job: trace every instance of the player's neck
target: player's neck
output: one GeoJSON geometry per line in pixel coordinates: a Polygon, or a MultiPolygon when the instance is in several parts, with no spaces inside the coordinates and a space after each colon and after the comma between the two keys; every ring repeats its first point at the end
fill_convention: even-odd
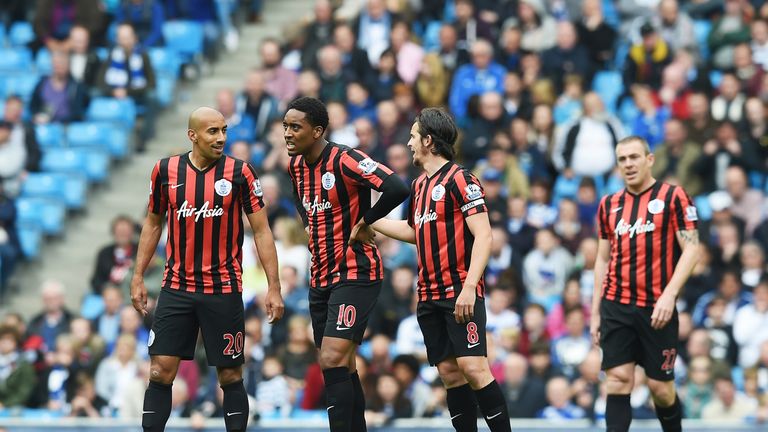
{"type": "Polygon", "coordinates": [[[213,159],[209,159],[202,156],[193,149],[189,155],[189,159],[193,166],[199,170],[199,171],[203,171],[209,167],[216,162],[219,158],[213,159]]]}
{"type": "Polygon", "coordinates": [[[436,156],[432,156],[425,160],[423,164],[423,168],[429,177],[431,177],[445,165],[450,162],[448,160],[442,157],[436,156]]]}
{"type": "Polygon", "coordinates": [[[310,151],[305,154],[304,157],[307,162],[311,164],[315,163],[321,156],[324,150],[328,143],[325,139],[321,139],[320,141],[316,141],[313,145],[310,151]]]}
{"type": "Polygon", "coordinates": [[[637,187],[633,187],[629,185],[626,185],[626,189],[633,194],[639,194],[649,189],[656,181],[655,177],[649,176],[642,184],[637,187]]]}

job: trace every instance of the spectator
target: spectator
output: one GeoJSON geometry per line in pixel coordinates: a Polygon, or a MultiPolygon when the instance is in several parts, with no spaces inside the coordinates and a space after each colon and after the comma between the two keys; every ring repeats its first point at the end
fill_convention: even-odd
{"type": "Polygon", "coordinates": [[[579,42],[576,30],[573,24],[567,21],[563,21],[557,24],[557,45],[543,52],[541,57],[543,74],[553,81],[558,94],[562,93],[564,86],[564,78],[570,75],[577,75],[581,77],[586,88],[591,86],[593,66],[590,60],[589,53],[585,47],[579,42]]]}
{"type": "Polygon", "coordinates": [[[129,334],[135,337],[137,344],[136,354],[140,360],[149,360],[148,346],[150,335],[148,328],[144,326],[141,315],[135,309],[128,307],[120,309],[120,325],[119,332],[121,335],[125,334],[129,334]]]}
{"type": "Polygon", "coordinates": [[[439,45],[437,53],[446,72],[450,75],[459,67],[470,62],[469,51],[470,47],[466,46],[460,46],[458,40],[458,36],[456,28],[449,24],[444,24],[439,31],[438,39],[439,45]]]}
{"type": "Polygon", "coordinates": [[[385,100],[377,104],[378,141],[377,143],[385,152],[392,146],[396,144],[403,144],[408,142],[410,129],[400,122],[398,109],[394,102],[390,100],[385,100]]]}
{"type": "Polygon", "coordinates": [[[243,92],[238,97],[236,102],[237,112],[241,115],[246,115],[251,117],[255,122],[255,140],[262,140],[266,135],[268,127],[273,120],[279,117],[278,107],[279,103],[273,96],[266,92],[266,85],[264,72],[257,69],[252,69],[247,75],[243,92]]]}
{"type": "Polygon", "coordinates": [[[56,338],[68,330],[73,316],[64,306],[64,287],[59,281],[50,280],[43,282],[40,291],[43,306],[43,310],[30,320],[28,331],[29,335],[38,335],[42,337],[44,343],[43,348],[44,352],[51,351],[55,348],[56,338]]]}
{"type": "Polygon", "coordinates": [[[624,67],[623,77],[625,88],[629,88],[633,84],[645,84],[654,89],[658,89],[661,85],[662,71],[672,60],[670,49],[666,42],[658,34],[657,30],[650,22],[646,22],[640,29],[640,33],[642,37],[642,41],[633,45],[627,55],[624,67]]]}
{"type": "Polygon", "coordinates": [[[688,119],[690,115],[688,111],[689,106],[688,102],[691,92],[686,74],[687,72],[686,68],[681,62],[677,60],[664,69],[662,79],[662,85],[658,92],[653,95],[654,103],[663,106],[674,117],[683,120],[688,119]]]}
{"type": "Polygon", "coordinates": [[[317,66],[317,52],[324,46],[333,42],[334,27],[337,25],[333,19],[333,8],[330,0],[316,0],[314,7],[314,18],[304,30],[302,38],[304,41],[301,57],[301,62],[303,69],[315,69],[317,66]]]}
{"type": "Polygon", "coordinates": [[[743,117],[743,110],[746,99],[745,95],[741,91],[741,85],[736,75],[732,73],[725,73],[722,78],[719,88],[719,95],[714,98],[711,103],[711,114],[713,119],[718,122],[722,122],[726,121],[736,123],[740,122],[743,117]]]}
{"type": "Polygon", "coordinates": [[[106,345],[105,341],[98,335],[94,334],[91,322],[84,318],[79,317],[72,320],[70,326],[70,333],[74,343],[76,356],[75,360],[87,373],[91,374],[95,373],[96,368],[105,355],[106,345]]]}
{"type": "Polygon", "coordinates": [[[107,283],[119,286],[126,284],[129,280],[128,276],[132,269],[137,250],[136,235],[136,226],[133,220],[127,216],[121,215],[113,219],[111,226],[111,231],[113,243],[102,248],[97,255],[94,272],[91,278],[91,288],[94,294],[100,294],[107,283]]]}
{"type": "Polygon", "coordinates": [[[262,41],[259,49],[265,81],[265,88],[266,92],[273,96],[284,106],[296,97],[298,92],[297,81],[297,73],[282,66],[283,53],[279,43],[276,39],[268,38],[262,41]]]}
{"type": "Polygon", "coordinates": [[[730,165],[738,165],[743,168],[748,167],[756,160],[754,155],[750,155],[738,140],[735,126],[729,122],[723,122],[717,127],[715,137],[709,140],[703,145],[702,154],[692,166],[692,170],[702,181],[702,192],[708,193],[717,190],[723,190],[726,186],[726,174],[730,165]]]}
{"type": "Polygon", "coordinates": [[[33,367],[25,360],[20,350],[21,337],[16,328],[3,323],[0,327],[0,409],[24,406],[34,390],[36,383],[36,378],[33,367]]]}
{"type": "Polygon", "coordinates": [[[373,71],[368,58],[367,52],[357,46],[354,32],[350,26],[344,23],[336,25],[333,34],[333,44],[341,51],[344,75],[352,78],[357,81],[365,81],[373,71]]]}
{"type": "Polygon", "coordinates": [[[486,152],[486,159],[479,162],[473,171],[477,177],[482,177],[486,171],[491,170],[491,178],[500,174],[503,189],[507,196],[527,196],[530,194],[528,181],[524,172],[519,165],[518,158],[516,155],[511,155],[508,150],[496,143],[492,143],[486,152]]]}
{"type": "Polygon", "coordinates": [[[17,196],[21,191],[22,184],[26,174],[27,150],[22,134],[13,133],[14,125],[10,122],[6,120],[0,120],[0,158],[3,162],[0,165],[0,184],[6,196],[13,197],[17,196]]]}
{"type": "Polygon", "coordinates": [[[150,47],[162,46],[163,40],[162,28],[165,20],[163,6],[159,0],[128,0],[123,2],[117,9],[115,18],[115,22],[121,24],[126,23],[131,25],[135,29],[138,42],[138,47],[139,51],[144,51],[150,47]]]}
{"type": "Polygon", "coordinates": [[[455,2],[456,21],[454,24],[458,39],[458,47],[462,49],[468,49],[476,42],[481,39],[492,41],[492,29],[488,22],[477,18],[475,2],[468,0],[459,0],[455,2]]]}
{"type": "Polygon", "coordinates": [[[288,321],[288,336],[287,343],[277,351],[276,357],[282,365],[283,370],[280,374],[295,382],[302,382],[310,365],[316,362],[316,350],[313,348],[309,331],[309,324],[306,317],[299,315],[294,315],[288,321]]]}
{"type": "Polygon", "coordinates": [[[507,208],[508,220],[506,226],[509,237],[509,242],[515,252],[521,259],[529,253],[533,248],[535,240],[536,228],[528,222],[526,199],[517,195],[510,194],[507,204],[507,208]]]}
{"type": "Polygon", "coordinates": [[[101,291],[102,300],[104,307],[104,311],[94,320],[94,327],[98,335],[104,340],[107,345],[107,353],[113,352],[114,344],[120,334],[120,317],[123,306],[123,295],[120,288],[110,284],[106,284],[101,291]]]}
{"type": "Polygon", "coordinates": [[[75,81],[90,89],[96,86],[97,77],[101,66],[101,61],[91,45],[91,35],[85,27],[79,26],[74,26],[70,32],[69,39],[70,74],[75,81]]]}
{"type": "Polygon", "coordinates": [[[511,418],[534,418],[538,412],[545,408],[547,404],[545,389],[545,383],[539,379],[529,375],[528,370],[528,363],[524,356],[514,352],[508,354],[504,362],[504,374],[503,387],[508,405],[509,412],[511,418]]]}
{"type": "Polygon", "coordinates": [[[551,202],[551,193],[549,184],[546,180],[538,179],[532,182],[531,188],[530,201],[528,207],[528,220],[530,224],[538,228],[542,228],[549,227],[554,224],[557,218],[557,208],[551,202]]]}
{"type": "MultiPolygon", "coordinates": [[[[716,297],[722,297],[726,302],[726,309],[723,320],[729,324],[733,324],[738,310],[752,302],[752,294],[744,291],[740,281],[740,274],[734,270],[727,270],[720,275],[717,291],[707,293],[701,296],[693,310],[692,316],[694,324],[697,326],[703,325],[707,307],[712,300],[716,297]]],[[[747,341],[746,337],[743,341],[747,341]]]]}
{"type": "Polygon", "coordinates": [[[449,102],[451,111],[461,124],[466,122],[468,114],[468,106],[471,96],[493,91],[503,94],[503,85],[506,72],[504,68],[493,61],[493,46],[485,40],[479,40],[471,46],[472,63],[459,67],[456,71],[450,91],[449,102]]]}
{"type": "Polygon", "coordinates": [[[396,17],[388,11],[384,0],[367,0],[366,7],[360,13],[353,23],[353,27],[357,40],[357,46],[367,52],[369,60],[372,65],[378,64],[379,59],[384,51],[389,45],[389,41],[392,24],[396,17]]]}
{"type": "Polygon", "coordinates": [[[707,317],[704,322],[704,327],[707,331],[707,335],[711,345],[709,352],[712,359],[721,364],[734,365],[738,364],[738,346],[733,334],[733,326],[725,322],[726,300],[720,297],[716,297],[709,305],[707,309],[707,317]]]}
{"type": "Polygon", "coordinates": [[[715,124],[712,119],[710,112],[709,98],[704,92],[693,92],[688,99],[688,111],[690,115],[687,124],[688,136],[691,141],[698,144],[706,142],[714,136],[715,132],[715,124]]]}
{"type": "Polygon", "coordinates": [[[565,312],[565,320],[566,334],[552,341],[553,359],[553,364],[560,368],[567,377],[572,380],[577,376],[578,371],[578,367],[586,358],[592,346],[590,338],[586,329],[586,321],[584,312],[582,307],[575,307],[565,312]]]}
{"type": "Polygon", "coordinates": [[[216,95],[216,105],[217,109],[224,117],[227,124],[227,140],[224,152],[231,155],[232,145],[236,142],[245,142],[249,149],[255,141],[255,124],[253,118],[246,114],[237,111],[235,94],[231,89],[227,88],[218,91],[216,95]]]}
{"type": "Polygon", "coordinates": [[[550,360],[550,345],[551,335],[548,334],[546,321],[547,311],[543,306],[537,303],[529,303],[525,308],[523,315],[523,323],[518,350],[523,355],[532,361],[534,346],[538,346],[541,355],[546,354],[547,358],[547,362],[546,366],[539,364],[535,365],[530,363],[534,370],[539,376],[543,376],[544,368],[551,366],[550,360]]]}
{"type": "Polygon", "coordinates": [[[578,33],[578,39],[588,50],[592,64],[600,68],[605,65],[613,59],[613,51],[616,32],[604,19],[602,2],[599,0],[585,0],[582,4],[582,17],[576,24],[576,29],[578,33]]]}
{"type": "Polygon", "coordinates": [[[273,417],[288,417],[291,409],[291,392],[287,381],[283,374],[283,365],[276,357],[268,356],[264,358],[263,369],[263,380],[257,385],[256,396],[257,411],[262,415],[273,417]]]}
{"type": "Polygon", "coordinates": [[[266,354],[264,347],[261,318],[256,315],[251,315],[245,318],[244,355],[243,376],[244,382],[244,386],[248,395],[255,398],[257,386],[262,380],[263,364],[266,354]]]}
{"type": "Polygon", "coordinates": [[[576,254],[582,241],[588,237],[594,235],[594,233],[590,226],[582,224],[579,218],[579,212],[577,203],[573,200],[569,198],[563,198],[559,204],[558,217],[552,226],[553,230],[559,238],[566,250],[572,254],[576,254]]]}
{"type": "Polygon", "coordinates": [[[523,0],[519,2],[517,17],[513,17],[506,20],[503,25],[504,28],[511,26],[518,27],[522,30],[521,46],[525,51],[541,52],[552,47],[556,44],[556,23],[552,16],[547,13],[545,3],[541,0],[523,0]]]}
{"type": "Polygon", "coordinates": [[[441,62],[439,56],[435,53],[429,53],[424,56],[422,65],[415,83],[415,89],[418,99],[424,107],[434,107],[443,105],[446,99],[450,82],[448,73],[441,62]]]}
{"type": "Polygon", "coordinates": [[[664,134],[664,124],[670,117],[670,111],[664,106],[657,108],[655,101],[653,99],[651,91],[647,86],[635,85],[631,91],[636,105],[639,111],[632,123],[632,134],[639,136],[648,142],[651,151],[655,150],[656,146],[662,142],[664,134]]]}
{"type": "Polygon", "coordinates": [[[345,76],[342,61],[342,55],[340,49],[333,45],[327,45],[318,52],[320,87],[320,99],[327,103],[332,102],[346,102],[346,85],[350,77],[345,76]]]}
{"type": "Polygon", "coordinates": [[[40,375],[38,390],[39,405],[43,406],[49,410],[65,413],[67,401],[71,400],[75,391],[75,377],[81,368],[76,360],[75,345],[74,339],[67,332],[56,337],[55,350],[46,355],[46,366],[40,375]]]}
{"type": "Polygon", "coordinates": [[[87,92],[85,86],[75,81],[70,74],[69,56],[62,52],[54,52],[52,56],[52,75],[41,77],[33,91],[29,107],[35,123],[61,122],[66,123],[82,120],[87,104],[87,92]]]}
{"type": "Polygon", "coordinates": [[[409,416],[418,418],[423,417],[427,409],[427,404],[431,395],[431,391],[428,385],[420,379],[419,375],[420,369],[420,362],[416,357],[408,354],[402,354],[395,357],[392,362],[392,374],[398,382],[403,391],[403,396],[410,401],[413,408],[413,413],[409,416]]]}
{"type": "Polygon", "coordinates": [[[136,340],[134,336],[129,334],[123,334],[117,340],[114,352],[111,356],[102,361],[97,370],[95,380],[97,394],[104,399],[108,401],[109,405],[112,409],[116,409],[120,407],[123,402],[123,398],[129,385],[137,375],[139,366],[135,353],[136,347],[136,340]]]}
{"type": "Polygon", "coordinates": [[[537,413],[537,417],[556,422],[566,420],[579,419],[584,418],[586,414],[582,408],[577,406],[571,402],[572,394],[567,380],[563,377],[554,377],[547,382],[546,389],[546,394],[549,405],[537,413]]]}
{"type": "Polygon", "coordinates": [[[737,390],[731,377],[725,376],[716,378],[714,388],[716,397],[704,406],[702,410],[702,419],[707,420],[726,420],[743,421],[749,418],[754,417],[757,412],[758,402],[754,399],[737,390]]]}
{"type": "Polygon", "coordinates": [[[421,66],[422,60],[424,56],[424,51],[422,47],[410,41],[411,36],[409,27],[407,23],[403,21],[397,21],[392,26],[390,34],[390,48],[396,55],[397,70],[398,74],[406,84],[411,85],[415,82],[421,66]]]}
{"type": "Polygon", "coordinates": [[[94,380],[88,373],[80,372],[75,378],[76,388],[74,396],[70,404],[70,408],[69,417],[86,417],[90,418],[111,417],[111,413],[108,406],[108,402],[98,395],[95,390],[94,380]]]}
{"type": "Polygon", "coordinates": [[[366,153],[373,159],[377,161],[384,161],[387,150],[379,143],[378,136],[378,131],[374,128],[374,124],[369,118],[359,118],[353,122],[353,123],[358,141],[358,145],[357,149],[366,153]]]}
{"type": "Polygon", "coordinates": [[[299,74],[297,83],[298,93],[297,97],[307,97],[320,98],[320,91],[321,83],[318,74],[312,70],[304,70],[299,74]]]}
{"type": "Polygon", "coordinates": [[[346,145],[353,148],[357,147],[357,139],[354,127],[349,121],[349,117],[345,105],[339,102],[328,102],[327,107],[329,113],[328,136],[329,141],[346,145]]]}
{"type": "Polygon", "coordinates": [[[4,192],[2,181],[0,184],[0,298],[4,297],[5,291],[10,277],[13,273],[16,264],[16,260],[21,257],[22,251],[16,228],[16,209],[14,201],[4,192]]]}
{"type": "Polygon", "coordinates": [[[747,174],[743,168],[739,166],[729,166],[725,172],[725,188],[731,197],[733,202],[730,208],[732,214],[737,217],[743,219],[746,223],[746,234],[750,236],[758,225],[764,220],[762,213],[754,210],[756,209],[762,209],[765,203],[765,199],[763,193],[757,189],[751,188],[748,181],[747,174]]]}
{"type": "Polygon", "coordinates": [[[616,118],[607,113],[600,97],[596,93],[590,92],[585,95],[583,102],[583,117],[564,127],[563,132],[558,140],[557,149],[554,155],[554,159],[556,166],[567,174],[569,169],[576,175],[583,176],[593,176],[606,175],[613,169],[615,156],[614,151],[617,141],[624,137],[623,128],[616,118]]]}
{"type": "Polygon", "coordinates": [[[571,276],[566,283],[562,296],[562,301],[554,306],[547,316],[547,332],[555,338],[558,338],[566,335],[568,331],[566,321],[566,316],[567,312],[573,309],[582,309],[584,321],[589,322],[590,309],[587,303],[582,301],[579,277],[571,276]]]}
{"type": "Polygon", "coordinates": [[[19,135],[24,144],[25,150],[25,158],[24,169],[28,172],[36,172],[40,170],[40,163],[42,156],[41,150],[39,146],[33,124],[24,117],[25,111],[25,103],[19,96],[11,95],[6,98],[3,115],[3,119],[12,125],[11,135],[19,135]]]}
{"type": "Polygon", "coordinates": [[[741,277],[741,283],[751,291],[762,280],[765,273],[766,264],[764,251],[759,243],[755,241],[748,241],[741,246],[740,251],[741,277]]]}
{"type": "Polygon", "coordinates": [[[744,17],[744,12],[741,0],[737,0],[725,0],[724,14],[718,19],[713,22],[707,41],[711,55],[711,62],[718,69],[727,69],[733,66],[733,50],[734,46],[740,43],[749,42],[750,34],[750,28],[744,17]]]}
{"type": "Polygon", "coordinates": [[[521,44],[521,30],[517,27],[506,27],[502,33],[499,42],[499,49],[496,53],[496,61],[503,66],[509,71],[515,71],[519,69],[520,64],[522,57],[521,44]]]}
{"type": "MultiPolygon", "coordinates": [[[[347,84],[346,91],[346,95],[347,103],[346,108],[349,113],[349,118],[352,123],[359,118],[364,117],[370,120],[375,119],[375,106],[368,89],[362,82],[354,81],[347,84]]],[[[354,141],[357,141],[356,136],[354,141]]]]}
{"type": "Polygon", "coordinates": [[[735,45],[733,54],[734,72],[741,85],[741,92],[750,97],[757,96],[759,93],[766,75],[763,67],[754,63],[751,48],[747,42],[735,45]]]}
{"type": "Polygon", "coordinates": [[[509,72],[505,74],[504,85],[503,103],[507,118],[515,120],[519,119],[523,121],[530,116],[532,109],[532,104],[530,98],[530,92],[524,86],[519,73],[515,72],[509,72]]]}
{"type": "Polygon", "coordinates": [[[512,308],[513,304],[514,294],[511,288],[499,286],[490,290],[486,295],[486,308],[487,322],[486,327],[488,331],[494,338],[497,342],[501,340],[502,333],[508,330],[517,330],[521,327],[520,317],[512,308]]]}
{"type": "Polygon", "coordinates": [[[655,161],[652,168],[653,176],[660,180],[679,184],[692,196],[697,196],[701,188],[701,180],[691,172],[691,168],[700,155],[701,151],[699,146],[688,138],[684,123],[675,117],[666,121],[664,125],[664,141],[654,150],[655,161]]]}
{"type": "Polygon", "coordinates": [[[751,23],[751,38],[750,42],[752,50],[752,59],[755,64],[760,66],[765,70],[768,65],[768,22],[762,19],[757,19],[751,23]]]}
{"type": "Polygon", "coordinates": [[[680,11],[678,0],[663,0],[658,3],[658,15],[652,16],[651,22],[653,26],[658,29],[660,35],[671,49],[675,52],[682,49],[693,50],[697,50],[697,42],[695,38],[694,25],[692,20],[688,14],[684,11],[680,11]]]}
{"type": "Polygon", "coordinates": [[[479,110],[478,117],[470,120],[461,145],[461,152],[464,164],[468,168],[474,167],[477,162],[485,154],[495,132],[504,128],[506,123],[505,114],[500,93],[490,91],[483,94],[479,97],[479,110]]]}
{"type": "Polygon", "coordinates": [[[564,288],[566,278],[572,266],[572,256],[563,248],[554,233],[549,229],[541,229],[536,235],[535,249],[526,256],[523,265],[523,275],[525,284],[528,291],[528,296],[531,301],[541,303],[549,310],[556,303],[564,288]]]}
{"type": "Polygon", "coordinates": [[[744,306],[737,311],[733,320],[733,331],[734,337],[739,346],[739,365],[745,368],[754,366],[758,360],[761,346],[763,342],[768,341],[768,333],[761,324],[762,320],[768,319],[768,282],[764,281],[755,286],[752,303],[744,306]]]}
{"type": "Polygon", "coordinates": [[[399,266],[391,272],[379,298],[378,306],[374,311],[369,322],[369,326],[372,331],[377,334],[382,334],[395,339],[399,323],[411,314],[411,307],[412,299],[415,294],[414,287],[415,273],[412,266],[399,266]]]}
{"type": "Polygon", "coordinates": [[[376,387],[376,392],[370,397],[368,410],[372,411],[367,417],[371,418],[374,424],[382,425],[387,424],[396,419],[403,418],[407,418],[413,416],[413,409],[410,401],[404,397],[404,390],[397,379],[392,374],[383,374],[379,376],[376,387]]]}
{"type": "Polygon", "coordinates": [[[683,395],[682,399],[684,410],[685,418],[697,419],[701,418],[701,414],[704,407],[708,404],[712,397],[712,372],[711,368],[712,362],[710,358],[706,356],[699,356],[691,359],[688,370],[688,381],[685,387],[685,391],[680,393],[683,395]]]}
{"type": "Polygon", "coordinates": [[[37,39],[36,43],[46,47],[52,52],[66,49],[68,37],[72,28],[79,25],[85,27],[90,34],[97,34],[103,27],[103,13],[98,0],[41,0],[36,3],[36,11],[33,24],[37,39]]]}

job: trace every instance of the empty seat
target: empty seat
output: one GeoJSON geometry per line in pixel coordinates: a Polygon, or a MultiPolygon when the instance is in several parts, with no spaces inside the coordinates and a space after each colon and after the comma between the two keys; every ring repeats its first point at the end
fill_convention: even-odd
{"type": "Polygon", "coordinates": [[[12,46],[21,47],[25,46],[34,41],[36,37],[31,23],[24,21],[18,21],[13,23],[9,30],[8,35],[9,42],[12,46]]]}
{"type": "Polygon", "coordinates": [[[43,75],[48,75],[52,73],[52,57],[50,52],[45,48],[41,48],[37,53],[35,60],[36,69],[38,74],[43,75]]]}
{"type": "Polygon", "coordinates": [[[117,123],[121,123],[132,128],[136,118],[136,106],[133,100],[129,98],[122,99],[112,98],[100,97],[92,100],[86,113],[86,119],[90,121],[108,121],[117,123]]]}
{"type": "Polygon", "coordinates": [[[108,133],[108,128],[103,124],[95,122],[72,122],[67,128],[66,134],[68,145],[73,147],[82,146],[100,146],[107,147],[109,138],[108,133]]]}
{"type": "Polygon", "coordinates": [[[63,232],[66,215],[66,207],[63,202],[45,198],[18,198],[16,202],[17,216],[20,226],[25,226],[36,227],[42,230],[45,234],[54,235],[58,235],[63,232]]]}
{"type": "Polygon", "coordinates": [[[63,147],[65,142],[65,133],[63,125],[59,123],[49,123],[47,124],[39,124],[35,125],[35,132],[37,140],[40,146],[44,148],[49,147],[63,147]]]}
{"type": "Polygon", "coordinates": [[[30,50],[26,48],[5,48],[0,50],[0,72],[17,72],[19,71],[30,70],[32,65],[32,55],[30,50]]]}
{"type": "Polygon", "coordinates": [[[5,96],[18,95],[26,102],[30,100],[36,86],[39,81],[38,75],[34,73],[18,73],[14,74],[6,75],[2,77],[4,92],[5,96]]]}
{"type": "Polygon", "coordinates": [[[17,233],[22,252],[26,258],[31,259],[39,257],[40,251],[40,247],[43,234],[42,228],[35,226],[31,226],[17,225],[17,233]]]}
{"type": "Polygon", "coordinates": [[[148,52],[152,66],[157,75],[169,75],[175,78],[179,76],[180,68],[182,63],[181,59],[176,51],[165,48],[156,47],[158,48],[150,48],[148,52]]]}
{"type": "Polygon", "coordinates": [[[181,20],[164,22],[163,27],[163,36],[165,41],[166,47],[180,54],[185,61],[189,61],[202,54],[203,50],[203,29],[201,24],[193,21],[181,20]]]}
{"type": "Polygon", "coordinates": [[[73,148],[51,149],[47,150],[43,155],[41,163],[42,169],[49,172],[70,173],[84,173],[89,181],[94,182],[103,182],[108,178],[109,172],[110,158],[106,148],[100,147],[85,147],[81,148],[73,148]]]}

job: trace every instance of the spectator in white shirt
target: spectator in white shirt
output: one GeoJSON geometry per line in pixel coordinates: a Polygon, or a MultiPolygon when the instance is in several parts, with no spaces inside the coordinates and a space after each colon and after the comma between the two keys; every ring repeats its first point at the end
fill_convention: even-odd
{"type": "Polygon", "coordinates": [[[757,363],[761,344],[768,340],[768,281],[761,281],[754,289],[752,303],[746,305],[739,309],[734,317],[733,328],[734,337],[739,347],[739,365],[745,368],[752,367],[757,363]]]}

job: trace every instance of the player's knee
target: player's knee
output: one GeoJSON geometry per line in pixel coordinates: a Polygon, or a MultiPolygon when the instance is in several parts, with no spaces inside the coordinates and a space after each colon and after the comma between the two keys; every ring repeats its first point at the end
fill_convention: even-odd
{"type": "Polygon", "coordinates": [[[333,346],[329,344],[323,343],[319,356],[319,363],[322,369],[328,369],[338,367],[348,367],[350,363],[346,350],[333,346]]]}
{"type": "Polygon", "coordinates": [[[445,386],[449,388],[457,387],[465,384],[466,380],[462,372],[455,361],[446,361],[438,363],[437,367],[440,377],[445,386]]]}
{"type": "Polygon", "coordinates": [[[150,366],[150,380],[159,383],[168,385],[172,384],[175,378],[175,372],[169,368],[163,367],[162,364],[157,363],[150,366]]]}
{"type": "Polygon", "coordinates": [[[490,371],[487,361],[485,357],[464,357],[458,359],[458,364],[461,371],[473,388],[478,388],[483,387],[489,383],[493,378],[490,371]]]}
{"type": "Polygon", "coordinates": [[[217,373],[220,386],[225,386],[232,383],[236,382],[242,379],[242,371],[240,367],[233,368],[218,368],[217,373]]]}
{"type": "Polygon", "coordinates": [[[674,403],[675,395],[674,381],[661,381],[649,379],[647,383],[648,387],[652,394],[655,402],[664,406],[669,406],[674,403]]]}
{"type": "Polygon", "coordinates": [[[614,369],[611,369],[606,372],[606,383],[608,394],[623,394],[628,393],[632,390],[634,378],[634,374],[622,368],[618,368],[614,369]]]}

